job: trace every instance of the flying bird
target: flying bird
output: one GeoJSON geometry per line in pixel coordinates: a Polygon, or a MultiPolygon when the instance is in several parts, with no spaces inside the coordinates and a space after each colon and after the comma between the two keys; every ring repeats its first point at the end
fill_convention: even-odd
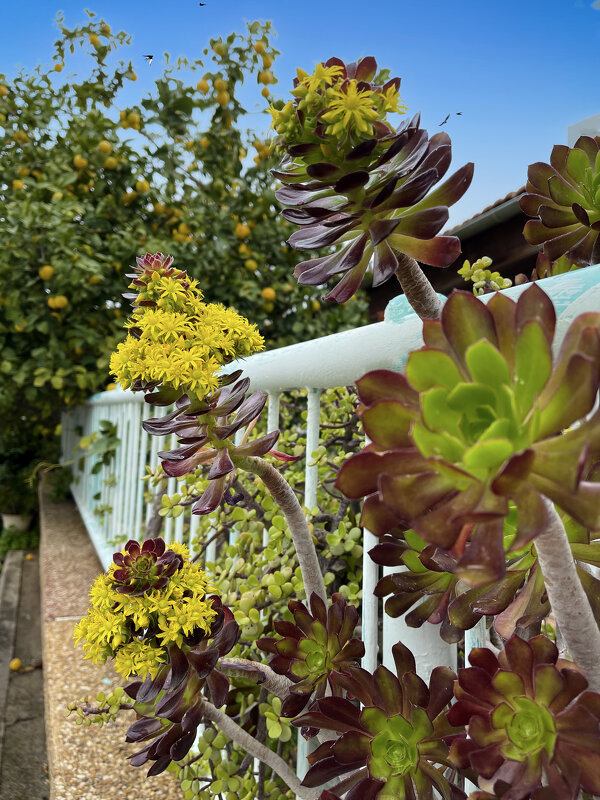
{"type": "Polygon", "coordinates": [[[456,115],[462,115],[463,112],[456,112],[456,115]]]}
{"type": "Polygon", "coordinates": [[[448,120],[450,118],[450,114],[449,113],[446,117],[439,125],[440,126],[444,125],[448,120]]]}
{"type": "Polygon", "coordinates": [[[153,60],[154,55],[144,55],[144,57],[147,61],[149,65],[151,65],[153,60]]]}
{"type": "Polygon", "coordinates": [[[201,2],[200,1],[199,6],[204,6],[207,4],[202,2],[201,2]]]}

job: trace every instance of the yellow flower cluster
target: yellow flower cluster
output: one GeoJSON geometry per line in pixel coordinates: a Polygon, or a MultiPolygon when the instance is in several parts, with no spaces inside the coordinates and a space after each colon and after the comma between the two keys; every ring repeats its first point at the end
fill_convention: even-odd
{"type": "Polygon", "coordinates": [[[285,141],[287,145],[306,140],[306,133],[313,131],[318,120],[327,123],[325,133],[338,141],[352,139],[353,132],[359,136],[372,136],[374,121],[385,121],[388,113],[404,113],[407,107],[400,104],[399,91],[393,84],[384,90],[382,86],[370,86],[353,79],[344,78],[344,69],[338,65],[326,66],[319,63],[311,75],[297,68],[298,84],[292,91],[297,103],[290,101],[280,109],[272,106],[268,109],[273,118],[272,126],[285,141]],[[302,111],[303,125],[297,115],[297,110],[302,111]]]}
{"type": "MultiPolygon", "coordinates": [[[[177,389],[201,398],[218,387],[221,367],[235,359],[247,356],[262,349],[265,342],[256,327],[235,311],[220,304],[203,303],[197,281],[188,278],[186,273],[160,267],[142,275],[144,285],[139,292],[132,318],[124,326],[135,330],[136,335],[127,337],[111,356],[110,369],[122,386],[127,389],[139,380],[154,382],[163,387],[177,389]]],[[[135,283],[129,288],[140,288],[135,283]]]]}
{"type": "Polygon", "coordinates": [[[77,644],[82,643],[85,658],[99,664],[113,658],[116,671],[125,678],[135,674],[142,679],[149,674],[154,677],[167,658],[166,647],[172,642],[181,647],[184,637],[199,629],[208,633],[216,613],[206,596],[213,588],[205,572],[191,562],[187,546],[173,542],[168,547],[184,559],[183,566],[172,575],[164,588],[150,590],[139,597],[118,593],[111,577],[117,567],[113,562],[106,573],[98,577],[90,590],[91,608],[75,627],[74,638],[77,644]]]}
{"type": "Polygon", "coordinates": [[[458,271],[465,281],[473,281],[473,293],[477,296],[482,295],[486,288],[493,290],[501,290],[509,287],[513,284],[509,279],[503,278],[497,270],[493,272],[488,269],[492,263],[492,259],[486,256],[480,258],[471,265],[469,261],[465,260],[462,267],[458,271]]]}

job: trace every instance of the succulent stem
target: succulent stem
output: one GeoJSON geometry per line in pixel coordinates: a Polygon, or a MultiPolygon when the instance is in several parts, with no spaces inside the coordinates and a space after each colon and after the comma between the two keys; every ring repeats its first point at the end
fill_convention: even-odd
{"type": "Polygon", "coordinates": [[[441,315],[442,303],[418,263],[412,258],[401,252],[395,253],[399,263],[395,274],[401,286],[408,301],[414,310],[421,319],[439,319],[441,315]]]}
{"type": "Polygon", "coordinates": [[[227,658],[219,661],[219,670],[228,676],[235,676],[253,680],[256,679],[259,684],[268,691],[283,699],[289,694],[289,689],[293,684],[291,680],[285,676],[275,673],[270,667],[259,662],[255,662],[251,660],[239,658],[227,658]],[[252,668],[256,670],[256,677],[249,672],[247,668],[252,668]]]}
{"type": "Polygon", "coordinates": [[[234,457],[234,463],[238,467],[254,474],[261,478],[275,501],[286,518],[297,555],[303,579],[306,597],[310,598],[313,592],[327,604],[327,595],[313,540],[302,508],[292,488],[276,469],[260,457],[234,457]]]}
{"type": "Polygon", "coordinates": [[[302,786],[300,780],[280,756],[259,742],[242,728],[232,719],[208,701],[202,701],[203,716],[217,725],[220,730],[243,748],[249,754],[263,762],[273,770],[301,800],[316,800],[321,793],[321,789],[312,789],[302,786]]]}
{"type": "Polygon", "coordinates": [[[552,502],[544,497],[549,523],[545,530],[535,538],[535,545],[549,600],[558,626],[563,636],[571,658],[584,672],[589,683],[589,690],[600,692],[600,633],[587,598],[576,572],[576,567],[563,523],[552,502]]]}

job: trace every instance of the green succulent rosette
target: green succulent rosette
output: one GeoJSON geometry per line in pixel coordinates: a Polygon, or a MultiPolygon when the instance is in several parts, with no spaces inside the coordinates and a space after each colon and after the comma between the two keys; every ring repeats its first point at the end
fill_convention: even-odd
{"type": "Polygon", "coordinates": [[[370,372],[357,382],[362,407],[358,410],[371,444],[342,465],[335,485],[349,498],[366,497],[361,522],[380,537],[395,527],[411,528],[427,542],[459,556],[458,565],[474,583],[500,578],[505,572],[503,523],[512,502],[517,510],[516,533],[509,549],[517,552],[545,528],[546,522],[544,496],[591,532],[600,529],[600,482],[584,479],[600,454],[600,411],[594,410],[600,378],[600,314],[589,312],[571,322],[555,359],[552,350],[556,316],[549,298],[535,283],[514,302],[500,292],[493,296],[487,306],[468,292],[454,292],[445,304],[440,320],[425,320],[423,329],[424,347],[410,354],[405,376],[385,370],[370,372]]]}
{"type": "Polygon", "coordinates": [[[576,798],[581,790],[597,795],[600,791],[600,733],[598,717],[600,695],[587,691],[587,680],[571,662],[559,662],[556,646],[545,636],[537,636],[527,642],[513,635],[497,657],[488,648],[475,648],[469,655],[471,667],[460,670],[455,689],[456,702],[446,715],[452,726],[466,725],[466,737],[457,737],[452,744],[450,758],[461,769],[471,768],[478,774],[480,787],[485,793],[475,797],[501,797],[505,800],[524,800],[531,797],[543,797],[542,788],[547,785],[557,798],[576,798]]]}
{"type": "Polygon", "coordinates": [[[531,245],[543,245],[543,253],[551,263],[565,255],[579,266],[600,263],[600,137],[581,136],[572,148],[562,145],[554,145],[549,164],[539,162],[530,166],[528,172],[527,192],[520,200],[521,209],[529,216],[536,218],[527,222],[524,229],[524,237],[531,245]]]}
{"type": "Polygon", "coordinates": [[[328,686],[333,696],[340,696],[341,692],[332,679],[332,674],[353,666],[364,654],[364,645],[358,638],[351,638],[359,619],[357,608],[348,604],[341,593],[333,594],[329,608],[314,592],[310,599],[310,612],[301,601],[292,600],[287,604],[294,621],[279,620],[274,623],[275,631],[284,638],[265,637],[258,640],[257,645],[260,649],[273,655],[270,665],[274,671],[289,678],[295,684],[282,704],[282,716],[293,717],[300,713],[312,698],[319,698],[325,695],[328,686]]]}
{"type": "MultiPolygon", "coordinates": [[[[503,523],[503,547],[505,555],[505,573],[497,579],[484,579],[479,569],[472,572],[468,565],[460,567],[460,555],[428,544],[413,531],[394,529],[383,537],[368,553],[375,563],[389,567],[401,567],[401,571],[389,573],[379,580],[374,589],[375,596],[386,598],[385,611],[392,617],[403,617],[409,627],[420,627],[426,622],[440,625],[440,636],[449,643],[459,642],[466,630],[471,628],[483,617],[493,617],[495,630],[506,640],[518,629],[540,624],[550,611],[544,580],[536,554],[535,541],[518,551],[511,551],[517,527],[517,508],[511,504],[503,523]]],[[[591,538],[590,532],[563,512],[561,516],[577,567],[578,575],[597,621],[600,626],[600,580],[585,566],[600,567],[600,540],[591,538]]],[[[471,543],[465,542],[465,552],[471,543]]]]}
{"type": "Polygon", "coordinates": [[[372,675],[361,668],[352,668],[336,676],[336,682],[360,701],[361,709],[347,699],[328,697],[317,700],[307,712],[292,722],[296,726],[308,726],[338,732],[338,738],[323,743],[307,757],[311,766],[302,782],[304,786],[315,787],[351,772],[360,771],[349,785],[344,779],[330,790],[341,795],[352,786],[346,800],[381,800],[391,798],[398,800],[432,800],[434,789],[448,800],[458,800],[465,797],[464,792],[450,783],[444,773],[451,765],[447,741],[460,734],[462,729],[449,725],[444,710],[451,698],[455,674],[447,667],[438,667],[433,670],[428,687],[416,674],[414,658],[405,646],[398,642],[392,649],[397,675],[380,665],[372,675]]]}
{"type": "Polygon", "coordinates": [[[337,274],[343,278],[324,298],[345,303],[357,290],[370,266],[374,287],[386,281],[401,267],[402,254],[432,266],[448,267],[461,252],[458,238],[437,235],[448,220],[448,206],[460,199],[470,184],[474,167],[470,162],[434,189],[448,170],[451,159],[450,138],[443,132],[430,137],[420,126],[419,114],[394,128],[387,114],[406,110],[399,103],[400,78],[389,79],[387,72],[377,73],[377,63],[372,56],[347,64],[335,57],[317,66],[312,76],[299,70],[291,102],[271,109],[278,151],[283,154],[281,164],[272,174],[284,184],[275,194],[285,208],[281,215],[301,228],[290,236],[289,244],[300,251],[335,246],[335,252],[297,264],[294,274],[300,284],[321,285],[337,274]]]}

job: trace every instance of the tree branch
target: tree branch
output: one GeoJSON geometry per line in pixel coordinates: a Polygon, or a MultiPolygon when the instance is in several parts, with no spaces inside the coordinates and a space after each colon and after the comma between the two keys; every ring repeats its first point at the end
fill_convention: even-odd
{"type": "Polygon", "coordinates": [[[271,464],[259,457],[234,457],[234,462],[236,466],[260,477],[284,515],[288,524],[296,552],[303,579],[307,600],[314,592],[327,604],[327,595],[313,540],[302,508],[293,490],[282,476],[271,464]]]}
{"type": "Polygon", "coordinates": [[[577,574],[575,562],[564,526],[552,502],[544,497],[544,503],[548,518],[548,524],[544,532],[536,537],[534,542],[549,601],[557,623],[572,659],[584,672],[588,680],[590,690],[600,692],[600,633],[588,600],[577,574]]]}
{"type": "Polygon", "coordinates": [[[210,702],[203,700],[202,705],[203,716],[213,722],[222,732],[239,745],[249,754],[257,758],[271,768],[301,800],[317,800],[321,793],[321,789],[312,789],[302,786],[297,776],[285,762],[274,752],[259,742],[242,728],[232,719],[218,709],[210,702]]]}
{"type": "MultiPolygon", "coordinates": [[[[394,251],[399,263],[396,272],[396,276],[410,305],[421,319],[439,319],[443,305],[423,271],[415,260],[403,253],[394,251]]],[[[393,235],[389,240],[393,248],[393,235]]]]}

